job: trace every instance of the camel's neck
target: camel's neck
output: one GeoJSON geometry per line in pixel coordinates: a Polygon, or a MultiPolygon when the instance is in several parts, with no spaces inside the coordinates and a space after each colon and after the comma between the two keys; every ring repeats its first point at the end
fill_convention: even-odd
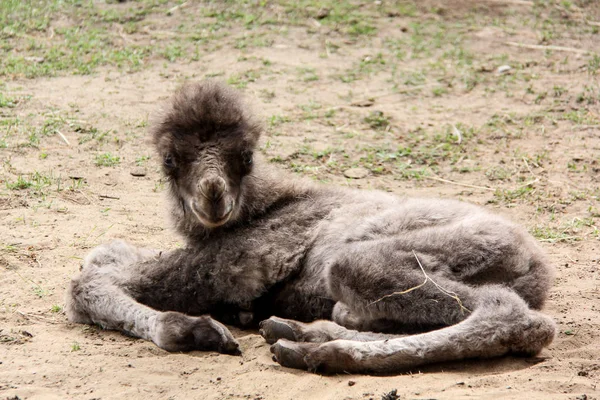
{"type": "Polygon", "coordinates": [[[292,176],[269,164],[265,161],[260,160],[255,166],[251,174],[244,178],[244,191],[241,200],[242,204],[241,213],[238,219],[247,220],[263,214],[268,209],[283,203],[287,203],[299,198],[304,198],[314,190],[315,186],[312,182],[292,176]]]}

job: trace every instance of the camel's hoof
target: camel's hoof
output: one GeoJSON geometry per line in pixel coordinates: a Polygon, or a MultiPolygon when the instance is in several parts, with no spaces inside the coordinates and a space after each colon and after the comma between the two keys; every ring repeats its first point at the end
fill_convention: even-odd
{"type": "Polygon", "coordinates": [[[293,328],[286,320],[275,317],[272,317],[259,323],[259,334],[265,339],[267,343],[274,344],[277,340],[282,339],[286,339],[290,341],[297,341],[296,335],[293,328]]]}
{"type": "Polygon", "coordinates": [[[305,356],[308,354],[310,346],[319,346],[317,345],[302,343],[300,344],[283,339],[281,339],[271,346],[270,351],[275,355],[275,361],[285,367],[298,369],[307,370],[308,366],[305,360],[305,356]]]}
{"type": "Polygon", "coordinates": [[[227,354],[231,355],[240,356],[242,353],[237,342],[238,341],[232,340],[234,341],[228,341],[221,345],[218,351],[223,354],[227,354]]]}

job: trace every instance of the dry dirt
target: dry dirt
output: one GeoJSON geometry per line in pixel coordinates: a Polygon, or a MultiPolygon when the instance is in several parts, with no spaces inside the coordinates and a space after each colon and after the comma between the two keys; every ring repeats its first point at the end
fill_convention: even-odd
{"type": "MultiPolygon", "coordinates": [[[[600,147],[600,57],[599,13],[594,1],[582,2],[453,1],[437,9],[429,1],[407,13],[398,3],[355,3],[378,29],[365,35],[352,35],[320,20],[325,10],[307,7],[307,17],[287,26],[264,23],[251,29],[233,23],[219,44],[200,45],[200,57],[166,60],[150,55],[142,68],[128,71],[107,65],[96,68],[87,76],[61,72],[50,77],[5,76],[1,92],[15,103],[0,109],[3,120],[19,118],[21,125],[1,125],[0,182],[0,399],[378,399],[395,388],[400,399],[600,399],[600,244],[598,240],[600,147]],[[347,375],[325,376],[284,368],[272,361],[268,346],[255,331],[232,330],[243,348],[242,357],[205,353],[169,354],[151,343],[94,327],[68,323],[62,311],[65,289],[91,247],[113,238],[123,238],[142,246],[169,249],[181,244],[164,219],[161,173],[145,135],[149,115],[184,79],[198,79],[213,75],[240,87],[267,123],[261,151],[282,167],[330,185],[385,189],[400,195],[457,198],[483,205],[525,225],[541,241],[558,271],[546,310],[558,323],[558,334],[553,344],[536,358],[505,357],[497,360],[454,362],[387,377],[347,375]],[[367,177],[347,180],[342,173],[350,167],[366,168],[367,177]],[[558,49],[517,47],[506,42],[545,46],[563,46],[558,49]],[[40,134],[37,143],[31,135],[49,125],[52,134],[40,134]],[[135,168],[145,169],[145,176],[131,176],[135,168]],[[404,54],[395,57],[394,39],[404,54]],[[506,72],[497,71],[503,64],[512,67],[506,72]],[[425,33],[418,37],[418,23],[425,33]]],[[[154,43],[180,35],[185,20],[212,21],[210,16],[197,17],[209,4],[190,2],[167,17],[164,12],[147,14],[145,30],[118,33],[123,43],[154,43]]],[[[100,4],[120,11],[135,4],[100,4]]],[[[52,19],[51,25],[74,23],[65,17],[52,19]]]]}

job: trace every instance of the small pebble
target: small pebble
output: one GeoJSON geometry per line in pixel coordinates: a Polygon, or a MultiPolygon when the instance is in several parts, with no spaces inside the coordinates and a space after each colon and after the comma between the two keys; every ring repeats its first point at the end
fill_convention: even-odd
{"type": "Polygon", "coordinates": [[[370,173],[367,169],[360,167],[356,168],[351,168],[347,170],[343,173],[345,177],[353,179],[359,179],[364,178],[370,173]]]}
{"type": "Polygon", "coordinates": [[[134,167],[130,172],[131,175],[137,177],[142,177],[147,175],[147,171],[145,167],[134,167]]]}
{"type": "Polygon", "coordinates": [[[25,60],[37,63],[42,63],[46,60],[45,59],[44,57],[40,57],[32,56],[30,57],[24,57],[25,60]]]}
{"type": "Polygon", "coordinates": [[[349,381],[348,382],[348,386],[353,386],[357,383],[356,382],[351,380],[349,381]]]}
{"type": "Polygon", "coordinates": [[[505,74],[509,72],[512,68],[508,65],[503,65],[497,68],[497,72],[500,74],[505,74]]]}

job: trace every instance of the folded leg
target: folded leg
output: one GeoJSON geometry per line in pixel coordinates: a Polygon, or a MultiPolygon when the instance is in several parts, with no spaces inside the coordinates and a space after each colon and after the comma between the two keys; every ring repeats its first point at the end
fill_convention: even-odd
{"type": "MultiPolygon", "coordinates": [[[[67,294],[66,311],[70,321],[80,323],[96,323],[106,329],[119,330],[130,335],[152,341],[161,348],[170,351],[211,350],[234,354],[238,352],[238,344],[225,326],[206,315],[195,317],[172,311],[159,311],[139,302],[134,299],[157,283],[150,279],[140,279],[135,270],[141,265],[152,266],[155,276],[169,277],[168,273],[160,274],[161,264],[159,254],[149,250],[136,248],[121,241],[116,241],[97,247],[86,258],[80,275],[73,279],[67,294]]],[[[171,268],[169,263],[164,263],[164,269],[171,268]]],[[[181,294],[173,291],[172,297],[181,294]]]]}
{"type": "Polygon", "coordinates": [[[276,342],[271,348],[279,364],[290,367],[330,373],[342,372],[379,373],[388,373],[406,370],[425,364],[470,358],[484,358],[495,357],[510,353],[530,355],[536,354],[553,340],[555,332],[555,325],[549,317],[528,308],[526,303],[512,291],[498,286],[493,286],[479,289],[474,312],[465,320],[453,326],[422,334],[398,338],[365,342],[350,340],[336,340],[323,343],[298,343],[283,339],[276,342]]]}

